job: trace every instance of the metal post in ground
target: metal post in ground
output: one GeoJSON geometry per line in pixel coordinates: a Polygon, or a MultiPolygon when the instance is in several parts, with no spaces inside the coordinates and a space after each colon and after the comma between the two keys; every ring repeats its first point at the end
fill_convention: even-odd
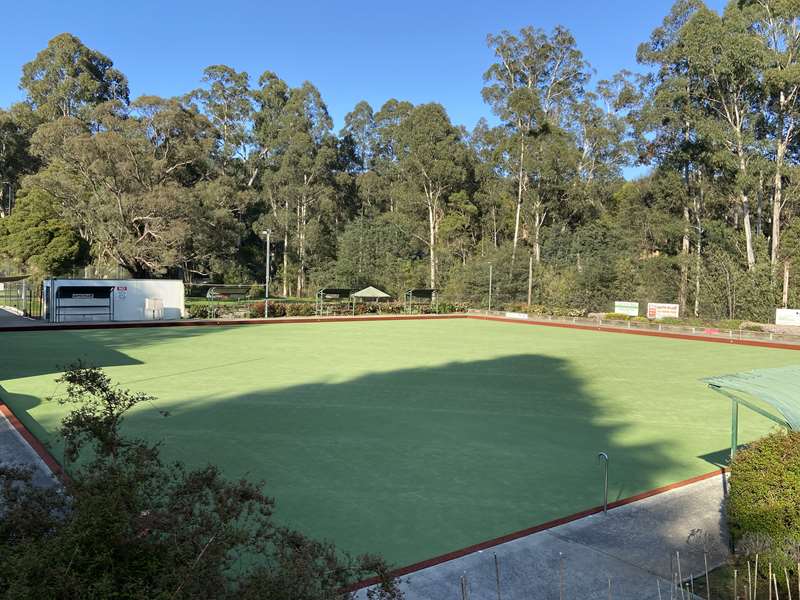
{"type": "Polygon", "coordinates": [[[603,513],[607,515],[608,501],[608,468],[609,458],[607,452],[601,452],[598,454],[598,458],[602,463],[604,467],[603,490],[603,513]]]}
{"type": "Polygon", "coordinates": [[[469,600],[469,587],[467,578],[466,573],[460,577],[461,600],[469,600]]]}
{"type": "Polygon", "coordinates": [[[496,590],[497,600],[501,600],[500,579],[500,575],[499,560],[495,552],[494,557],[495,568],[496,586],[496,590]]]}

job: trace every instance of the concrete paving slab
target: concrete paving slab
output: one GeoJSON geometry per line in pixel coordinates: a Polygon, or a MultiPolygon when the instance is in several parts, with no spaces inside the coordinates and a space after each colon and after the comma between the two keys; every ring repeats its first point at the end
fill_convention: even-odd
{"type": "MultiPolygon", "coordinates": [[[[494,600],[498,598],[498,570],[501,600],[561,599],[570,600],[658,600],[660,587],[662,598],[668,598],[673,575],[677,570],[674,553],[679,551],[683,578],[704,572],[704,552],[711,568],[722,564],[728,557],[728,539],[722,509],[727,490],[725,477],[719,475],[610,510],[607,515],[597,514],[417,571],[403,577],[402,588],[408,600],[462,600],[462,584],[469,590],[468,600],[494,600]]],[[[366,590],[360,590],[356,598],[366,599],[366,590]]]]}
{"type": "Polygon", "coordinates": [[[0,465],[7,466],[25,466],[33,469],[33,483],[42,486],[52,486],[57,485],[58,481],[43,460],[31,447],[4,415],[0,414],[0,465]]]}
{"type": "Polygon", "coordinates": [[[21,316],[10,310],[0,307],[0,326],[23,326],[32,324],[34,321],[25,317],[21,316]]]}

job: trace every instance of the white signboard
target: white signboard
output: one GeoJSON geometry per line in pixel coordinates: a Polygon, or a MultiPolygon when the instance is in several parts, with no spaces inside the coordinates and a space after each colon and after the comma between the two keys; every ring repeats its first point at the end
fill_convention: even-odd
{"type": "Polygon", "coordinates": [[[614,313],[618,314],[622,314],[635,317],[639,315],[639,302],[619,301],[614,302],[614,313]]]}
{"type": "Polygon", "coordinates": [[[658,303],[648,303],[647,308],[647,317],[650,319],[677,318],[679,317],[679,312],[680,308],[678,304],[658,303]]]}
{"type": "Polygon", "coordinates": [[[505,312],[505,317],[507,318],[520,319],[527,319],[528,317],[527,313],[511,312],[505,312]]]}
{"type": "Polygon", "coordinates": [[[800,309],[776,309],[776,314],[775,321],[776,325],[800,326],[800,309]]]}

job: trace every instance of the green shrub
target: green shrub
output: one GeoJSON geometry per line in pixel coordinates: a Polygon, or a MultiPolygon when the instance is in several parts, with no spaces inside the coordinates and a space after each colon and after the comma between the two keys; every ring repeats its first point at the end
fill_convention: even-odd
{"type": "Polygon", "coordinates": [[[662,324],[669,325],[686,325],[685,321],[679,318],[671,317],[666,317],[661,319],[657,319],[657,322],[662,324]]]}
{"type": "Polygon", "coordinates": [[[189,319],[205,319],[210,318],[210,308],[209,304],[201,303],[191,304],[187,305],[186,310],[189,319]]]}
{"type": "Polygon", "coordinates": [[[289,303],[284,305],[285,315],[288,316],[314,316],[316,311],[315,304],[308,302],[304,303],[289,303]]]}
{"type": "MultiPolygon", "coordinates": [[[[281,302],[275,302],[269,301],[269,317],[272,318],[286,316],[286,304],[281,302]]],[[[264,318],[264,300],[260,302],[256,302],[249,305],[249,318],[264,318]]]]}
{"type": "Polygon", "coordinates": [[[625,314],[619,313],[610,313],[605,313],[605,319],[610,320],[619,320],[624,321],[631,320],[631,316],[625,314]]]}
{"type": "Polygon", "coordinates": [[[800,432],[784,432],[780,431],[769,435],[753,443],[738,453],[731,465],[730,492],[727,504],[727,518],[731,533],[740,551],[746,555],[758,553],[762,555],[759,562],[766,566],[770,561],[780,573],[784,567],[790,570],[795,569],[798,561],[797,550],[800,539],[800,432]]]}

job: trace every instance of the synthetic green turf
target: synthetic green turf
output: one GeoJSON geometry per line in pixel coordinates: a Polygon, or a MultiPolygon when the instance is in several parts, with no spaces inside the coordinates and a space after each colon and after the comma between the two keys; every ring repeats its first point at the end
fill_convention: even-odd
{"type": "MultiPolygon", "coordinates": [[[[609,492],[611,501],[709,471],[726,456],[730,433],[729,404],[698,380],[703,377],[742,370],[800,363],[800,352],[473,320],[303,324],[213,328],[177,328],[0,333],[0,394],[22,421],[60,457],[53,433],[66,407],[42,400],[58,391],[54,381],[58,369],[79,359],[103,367],[121,385],[158,396],[158,402],[137,409],[126,422],[129,433],[162,441],[165,454],[193,465],[215,462],[230,476],[267,480],[267,491],[277,499],[279,518],[311,535],[332,540],[350,552],[379,552],[396,565],[418,561],[597,505],[601,500],[601,472],[596,453],[604,450],[610,455],[609,492]],[[167,419],[158,415],[161,408],[171,411],[167,419]]],[[[739,416],[743,442],[769,430],[771,422],[744,409],[739,416]]]]}

